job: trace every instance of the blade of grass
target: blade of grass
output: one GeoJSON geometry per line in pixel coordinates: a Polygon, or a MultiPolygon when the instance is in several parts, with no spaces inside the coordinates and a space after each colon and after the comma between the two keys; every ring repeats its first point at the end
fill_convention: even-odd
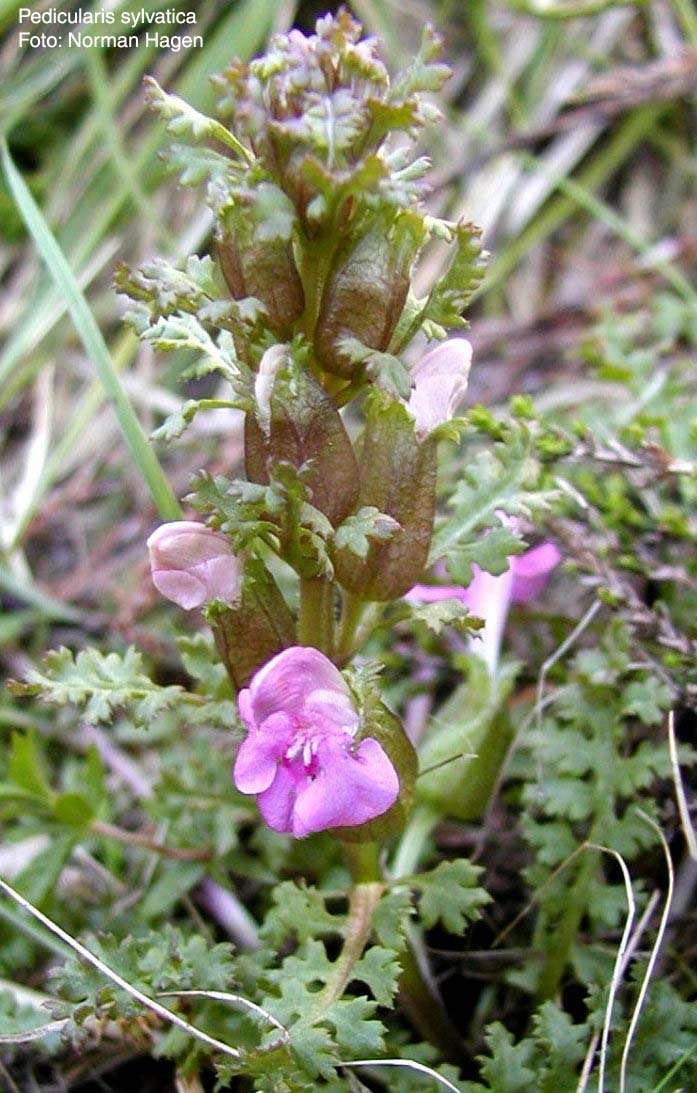
{"type": "MultiPolygon", "coordinates": [[[[578,205],[598,220],[603,222],[643,258],[647,259],[647,266],[660,272],[680,296],[689,302],[697,303],[697,292],[680,270],[667,260],[652,260],[652,245],[642,238],[627,221],[586,187],[571,179],[555,172],[548,172],[553,186],[569,197],[578,205]]],[[[534,167],[538,165],[534,157],[525,155],[524,161],[534,167]]]]}
{"type": "Polygon", "coordinates": [[[79,611],[61,602],[42,592],[32,584],[22,580],[10,571],[4,564],[0,561],[0,589],[13,596],[37,608],[47,618],[59,621],[78,623],[84,618],[79,611]]]}
{"type": "MultiPolygon", "coordinates": [[[[578,173],[576,182],[587,191],[592,191],[600,187],[626,159],[634,149],[648,137],[667,108],[665,104],[648,104],[638,109],[626,118],[607,143],[578,173]]],[[[488,273],[472,295],[471,300],[482,296],[501,285],[530,249],[556,231],[573,213],[578,205],[569,195],[560,195],[549,203],[529,226],[510,242],[491,265],[488,273]]]]}
{"type": "Polygon", "coordinates": [[[91,48],[86,51],[85,67],[89,80],[93,100],[97,109],[101,132],[109,150],[111,163],[116,174],[121,180],[125,189],[130,192],[131,199],[145,220],[154,225],[159,239],[171,250],[176,251],[176,242],[171,233],[162,222],[158,211],[142,186],[121,138],[119,124],[112,109],[112,90],[108,73],[99,49],[91,48]]]}
{"type": "Polygon", "coordinates": [[[113,406],[126,443],[162,518],[175,519],[181,516],[181,509],[159,463],[147,440],[113,366],[106,344],[89,307],[63,254],[33,198],[12,160],[7,145],[3,140],[0,151],[4,173],[11,193],[34,241],[57,286],[64,295],[73,321],[87,354],[93,362],[106,393],[113,406]]]}

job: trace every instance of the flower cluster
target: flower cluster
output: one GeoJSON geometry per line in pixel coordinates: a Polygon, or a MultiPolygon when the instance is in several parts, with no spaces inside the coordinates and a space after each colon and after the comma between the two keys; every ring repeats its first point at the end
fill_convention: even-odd
{"type": "Polygon", "coordinates": [[[200,477],[191,500],[208,522],[181,521],[158,528],[149,541],[153,581],[160,592],[186,610],[202,608],[237,693],[240,718],[246,733],[234,765],[234,783],[242,793],[256,795],[261,813],[271,828],[300,837],[326,829],[370,834],[402,822],[411,796],[417,762],[401,723],[381,702],[375,686],[352,690],[342,672],[366,636],[365,617],[419,585],[427,569],[437,507],[438,445],[465,396],[472,348],[456,331],[465,325],[460,312],[481,275],[477,229],[428,216],[423,203],[428,161],[414,149],[419,130],[435,115],[429,97],[447,78],[435,36],[427,29],[420,53],[408,70],[392,83],[375,40],[361,38],[361,26],[344,11],[318,20],[314,36],[293,32],[273,38],[268,54],[248,64],[234,63],[219,81],[221,121],[204,117],[151,82],[149,95],[178,139],[170,155],[186,182],[205,180],[214,220],[214,256],[177,270],[161,262],[118,274],[118,285],[135,303],[131,316],[142,337],[159,348],[193,348],[205,358],[197,372],[218,371],[232,390],[228,398],[192,402],[160,432],[170,438],[180,434],[194,414],[215,404],[244,409],[244,480],[200,477]],[[451,248],[448,269],[423,299],[412,292],[412,272],[425,245],[434,237],[451,248]],[[295,571],[295,586],[278,587],[273,556],[295,571]],[[194,172],[182,142],[210,144],[194,172]],[[350,427],[343,408],[354,401],[363,414],[362,428],[350,427]]]}

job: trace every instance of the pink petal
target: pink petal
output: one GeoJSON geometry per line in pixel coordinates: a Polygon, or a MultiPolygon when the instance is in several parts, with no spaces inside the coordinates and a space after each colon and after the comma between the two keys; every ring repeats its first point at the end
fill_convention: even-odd
{"type": "Polygon", "coordinates": [[[467,590],[461,586],[432,585],[422,584],[416,584],[403,598],[412,603],[434,603],[449,599],[453,599],[467,603],[467,590]]]}
{"type": "Polygon", "coordinates": [[[240,792],[249,794],[258,793],[268,789],[274,779],[277,767],[292,740],[294,732],[293,726],[287,715],[281,713],[271,717],[259,728],[253,729],[242,743],[238,751],[233,770],[234,783],[240,792]]]}
{"type": "Polygon", "coordinates": [[[354,755],[332,748],[334,756],[320,754],[320,770],[315,778],[299,789],[292,817],[292,833],[297,837],[303,837],[312,833],[336,827],[360,825],[386,812],[396,800],[399,793],[399,781],[394,767],[380,744],[371,737],[362,741],[354,755]]]}
{"type": "Polygon", "coordinates": [[[245,688],[239,692],[237,699],[238,705],[238,710],[240,717],[249,730],[256,727],[256,723],[254,719],[254,715],[249,688],[245,688]]]}
{"type": "Polygon", "coordinates": [[[472,647],[485,661],[491,673],[495,673],[506,621],[511,602],[513,585],[513,573],[510,567],[503,574],[496,576],[490,574],[473,565],[474,578],[466,590],[466,601],[472,614],[485,620],[485,626],[471,638],[472,647]]]}
{"type": "Polygon", "coordinates": [[[153,582],[160,592],[183,608],[188,610],[215,599],[222,599],[233,605],[239,599],[243,560],[234,554],[226,537],[202,524],[194,521],[176,521],[159,526],[148,539],[148,544],[153,582]]]}
{"type": "Polygon", "coordinates": [[[257,724],[264,720],[272,713],[282,711],[298,713],[309,695],[318,690],[332,690],[343,696],[349,695],[348,688],[341,674],[328,658],[317,650],[309,647],[295,646],[285,650],[273,658],[256,673],[251,682],[249,690],[254,719],[257,724]]]}
{"type": "Polygon", "coordinates": [[[523,605],[538,596],[545,588],[552,572],[561,560],[562,554],[554,543],[547,541],[521,555],[511,559],[511,566],[513,573],[512,602],[523,605]]]}
{"type": "Polygon", "coordinates": [[[417,433],[423,438],[440,425],[450,420],[465,395],[472,354],[471,344],[463,338],[452,338],[430,351],[413,366],[411,371],[414,387],[407,405],[415,421],[417,433]]]}
{"type": "Polygon", "coordinates": [[[233,555],[221,555],[192,567],[192,572],[199,576],[205,584],[207,600],[220,599],[229,604],[236,604],[240,596],[240,589],[241,567],[239,559],[233,555]]]}
{"type": "Polygon", "coordinates": [[[286,765],[282,765],[277,768],[276,776],[270,786],[258,796],[257,801],[261,813],[266,823],[275,831],[289,834],[293,833],[292,816],[297,790],[296,778],[286,765]]]}
{"type": "Polygon", "coordinates": [[[172,601],[185,610],[189,610],[203,605],[207,598],[206,585],[194,574],[179,570],[153,570],[151,576],[156,589],[166,598],[172,601]]]}
{"type": "Polygon", "coordinates": [[[343,694],[331,689],[314,690],[306,699],[302,708],[302,713],[305,720],[315,723],[321,722],[352,732],[356,730],[360,719],[349,694],[343,694]]]}

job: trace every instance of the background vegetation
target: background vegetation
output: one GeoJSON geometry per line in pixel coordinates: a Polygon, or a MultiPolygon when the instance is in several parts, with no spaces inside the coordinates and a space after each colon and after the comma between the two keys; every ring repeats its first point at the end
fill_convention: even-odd
{"type": "MultiPolygon", "coordinates": [[[[507,644],[518,665],[505,693],[485,694],[446,634],[386,631],[376,652],[387,661],[392,700],[418,728],[430,711],[460,732],[484,699],[511,719],[518,743],[503,784],[482,819],[423,825],[398,851],[403,868],[475,860],[457,879],[467,897],[460,908],[431,881],[416,902],[435,974],[465,1049],[442,1073],[459,1088],[504,1091],[597,1089],[662,1090],[689,1089],[697,1079],[694,889],[697,867],[688,783],[694,722],[697,580],[696,174],[697,16],[689,0],[548,0],[354,0],[351,10],[381,37],[394,67],[414,50],[427,19],[442,29],[454,75],[446,88],[445,121],[429,133],[434,212],[481,223],[491,260],[469,313],[474,354],[469,431],[449,464],[474,534],[503,497],[517,496],[533,529],[558,541],[566,560],[548,595],[512,618],[507,644]],[[667,724],[670,710],[681,755],[671,762],[667,724]]],[[[142,439],[206,383],[177,384],[191,354],[157,357],[126,328],[112,281],[117,262],[135,265],[158,252],[176,263],[208,249],[210,224],[199,192],[178,186],[159,159],[164,127],[146,111],[140,80],[146,72],[203,111],[214,106],[209,75],[262,49],[271,31],[310,26],[324,5],[273,0],[203,1],[195,6],[206,48],[188,53],[18,50],[15,3],[0,0],[0,131],[5,141],[0,189],[0,422],[0,657],[7,676],[26,679],[48,648],[94,646],[117,657],[56,661],[41,669],[52,705],[4,692],[0,698],[0,875],[73,936],[100,935],[89,947],[144,991],[230,988],[228,940],[249,944],[263,918],[266,946],[303,945],[299,922],[331,938],[325,902],[292,882],[300,877],[331,892],[345,879],[329,839],[292,846],[252,824],[249,806],[230,788],[224,693],[202,640],[158,600],[147,573],[144,541],[159,519],[173,516],[195,469],[230,472],[240,457],[240,423],[234,411],[200,415],[176,446],[150,448],[142,439]],[[207,908],[206,877],[234,896],[227,922],[207,908]],[[151,689],[126,647],[138,647],[157,681],[151,689]],[[186,701],[165,689],[186,683],[186,701]]],[[[0,904],[0,1030],[9,1040],[46,1021],[46,1000],[62,998],[61,1026],[36,1041],[5,1044],[0,1080],[9,1089],[197,1089],[213,1087],[205,1052],[99,978],[64,960],[67,948],[4,896],[0,904]]],[[[405,1071],[333,1071],[333,1051],[357,1059],[361,1048],[334,1025],[332,1050],[308,1039],[309,1081],[337,1089],[426,1089],[432,1079],[405,1071]]],[[[412,1043],[390,1006],[396,975],[386,967],[366,981],[383,1014],[390,1054],[440,1066],[438,1052],[412,1043]]],[[[259,1034],[208,998],[182,1012],[227,1043],[259,1034]]],[[[233,974],[249,997],[263,966],[247,955],[233,974]]],[[[123,7],[165,8],[157,0],[123,7]]]]}

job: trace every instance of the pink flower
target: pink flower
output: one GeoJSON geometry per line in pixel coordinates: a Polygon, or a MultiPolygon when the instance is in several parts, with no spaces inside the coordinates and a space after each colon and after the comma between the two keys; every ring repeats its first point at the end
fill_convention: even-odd
{"type": "Polygon", "coordinates": [[[217,598],[234,605],[239,598],[242,573],[242,561],[233,551],[225,536],[195,521],[177,521],[161,525],[148,539],[152,579],[159,592],[186,610],[198,607],[217,598]]]}
{"type": "Polygon", "coordinates": [[[473,579],[467,587],[417,584],[407,593],[407,598],[417,602],[430,603],[450,598],[459,600],[467,605],[472,615],[484,619],[485,625],[471,640],[472,649],[486,661],[491,673],[495,673],[506,621],[511,604],[524,604],[538,596],[545,588],[552,572],[562,558],[560,552],[554,543],[547,541],[519,556],[509,556],[509,567],[503,574],[495,576],[473,565],[473,579]]]}
{"type": "Polygon", "coordinates": [[[385,813],[400,794],[397,772],[380,744],[370,736],[354,743],[360,720],[343,676],[327,657],[316,649],[296,646],[282,651],[259,670],[238,698],[239,712],[249,732],[237,754],[233,774],[235,785],[244,794],[255,794],[264,820],[275,830],[300,837],[331,828],[361,825],[385,813]]]}
{"type": "Polygon", "coordinates": [[[414,386],[406,407],[415,419],[417,435],[423,439],[436,428],[452,418],[466,392],[472,354],[471,344],[463,338],[451,338],[426,354],[412,367],[411,374],[414,386]]]}

